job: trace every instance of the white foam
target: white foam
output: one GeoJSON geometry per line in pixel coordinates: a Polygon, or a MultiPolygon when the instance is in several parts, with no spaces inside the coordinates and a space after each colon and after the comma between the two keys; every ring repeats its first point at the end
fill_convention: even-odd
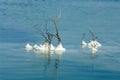
{"type": "Polygon", "coordinates": [[[88,45],[87,44],[83,39],[82,41],[82,45],[81,43],[82,47],[83,48],[84,48],[88,45]]]}
{"type": "Polygon", "coordinates": [[[51,51],[55,50],[55,48],[51,43],[49,46],[49,50],[51,51]]]}
{"type": "Polygon", "coordinates": [[[61,51],[65,51],[66,49],[62,46],[61,42],[60,45],[59,43],[55,50],[57,51],[57,50],[61,51]]]}
{"type": "Polygon", "coordinates": [[[28,42],[25,47],[27,51],[28,50],[32,50],[32,47],[28,42]]]}

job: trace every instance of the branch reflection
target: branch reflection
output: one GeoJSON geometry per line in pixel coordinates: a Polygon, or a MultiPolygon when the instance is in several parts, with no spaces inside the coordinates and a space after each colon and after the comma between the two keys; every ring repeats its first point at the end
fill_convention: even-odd
{"type": "Polygon", "coordinates": [[[64,52],[65,51],[46,51],[34,50],[35,55],[36,54],[38,54],[42,55],[42,58],[44,59],[40,59],[44,61],[42,61],[43,63],[43,70],[44,76],[45,78],[52,77],[58,80],[58,70],[60,62],[62,55],[64,52]]]}

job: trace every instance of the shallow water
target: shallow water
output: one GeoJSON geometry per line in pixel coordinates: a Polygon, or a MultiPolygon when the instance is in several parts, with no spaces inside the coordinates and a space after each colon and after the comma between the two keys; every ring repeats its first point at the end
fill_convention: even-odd
{"type": "MultiPolygon", "coordinates": [[[[110,1],[105,1],[99,0],[101,1],[88,0],[84,1],[72,0],[68,1],[60,0],[59,1],[55,0],[49,0],[51,1],[43,0],[19,0],[21,1],[15,0],[0,0],[0,80],[28,80],[26,79],[33,80],[89,80],[119,80],[120,78],[120,41],[119,35],[120,33],[120,4],[119,0],[117,1],[112,0],[110,1]],[[27,52],[24,47],[28,41],[31,45],[38,44],[43,44],[44,38],[38,34],[33,26],[37,24],[44,28],[46,22],[45,22],[48,16],[54,18],[59,14],[60,8],[62,13],[60,21],[58,24],[58,26],[64,47],[66,48],[66,52],[37,52],[32,50],[27,52]],[[102,47],[97,50],[99,51],[95,54],[91,53],[90,49],[86,48],[81,48],[82,33],[86,33],[85,40],[87,42],[91,41],[91,36],[88,30],[92,30],[98,37],[98,41],[102,44],[102,47]]],[[[50,21],[49,25],[48,30],[53,33],[55,32],[54,27],[50,21]]],[[[55,38],[53,42],[56,47],[57,42],[55,38]]]]}

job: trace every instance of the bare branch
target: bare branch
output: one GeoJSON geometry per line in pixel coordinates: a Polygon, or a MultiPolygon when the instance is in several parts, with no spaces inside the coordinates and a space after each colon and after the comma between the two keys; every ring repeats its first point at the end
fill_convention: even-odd
{"type": "Polygon", "coordinates": [[[51,17],[47,16],[47,20],[50,21],[54,21],[51,17]]]}
{"type": "Polygon", "coordinates": [[[35,29],[37,33],[38,33],[43,36],[45,40],[47,40],[47,36],[46,38],[45,34],[39,26],[38,28],[38,24],[34,26],[35,29]]]}
{"type": "Polygon", "coordinates": [[[53,21],[56,31],[56,36],[58,40],[58,43],[62,42],[60,37],[59,34],[56,22],[54,19],[54,23],[53,21]]]}
{"type": "Polygon", "coordinates": [[[93,40],[96,40],[96,37],[94,33],[90,30],[89,31],[91,34],[93,38],[93,40]]]}
{"type": "Polygon", "coordinates": [[[61,10],[60,8],[60,12],[55,21],[57,22],[55,23],[59,22],[59,21],[61,17],[61,10]]]}
{"type": "Polygon", "coordinates": [[[83,41],[85,37],[85,33],[83,33],[82,35],[82,39],[83,41]]]}

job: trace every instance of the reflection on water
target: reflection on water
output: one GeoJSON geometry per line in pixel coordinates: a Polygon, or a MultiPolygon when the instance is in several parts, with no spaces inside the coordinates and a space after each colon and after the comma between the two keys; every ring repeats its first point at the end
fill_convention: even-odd
{"type": "MultiPolygon", "coordinates": [[[[57,80],[59,79],[58,76],[59,62],[60,64],[61,57],[64,52],[65,51],[47,51],[35,50],[36,49],[33,50],[34,54],[35,54],[39,55],[37,54],[42,55],[42,58],[44,59],[39,59],[43,61],[41,62],[45,63],[43,65],[44,69],[43,70],[45,79],[46,78],[50,77],[50,74],[52,76],[57,80]]],[[[28,53],[32,50],[26,50],[27,54],[28,53]]]]}
{"type": "MultiPolygon", "coordinates": [[[[69,48],[68,51],[64,52],[60,51],[43,51],[31,50],[28,52],[26,52],[24,48],[20,49],[20,47],[23,46],[18,44],[12,45],[14,44],[9,44],[8,46],[12,47],[8,49],[10,51],[6,51],[7,48],[6,47],[7,44],[3,44],[2,47],[4,54],[0,54],[1,56],[2,66],[1,64],[2,68],[1,73],[3,77],[2,79],[5,80],[14,80],[16,77],[16,80],[56,80],[89,80],[89,78],[93,80],[96,80],[96,77],[101,79],[97,79],[99,80],[106,79],[102,77],[100,76],[104,76],[112,78],[111,80],[119,76],[119,74],[118,74],[120,70],[119,67],[120,65],[118,64],[119,62],[119,54],[112,55],[114,54],[108,52],[112,51],[109,49],[113,49],[115,48],[109,47],[110,48],[106,47],[106,48],[103,46],[106,51],[99,52],[95,54],[90,53],[90,51],[86,49],[84,49],[84,53],[83,54],[80,48],[80,50],[75,48],[69,48]],[[111,74],[112,73],[115,75],[111,76],[111,74]],[[19,49],[15,49],[15,47],[19,48],[19,49]],[[111,64],[115,63],[114,64],[114,65],[111,64]],[[22,78],[20,77],[23,76],[22,78]],[[7,76],[9,77],[6,77],[7,76]]],[[[116,49],[118,51],[119,48],[116,49]]],[[[115,51],[112,52],[115,53],[115,51]]],[[[109,80],[109,78],[107,79],[108,80],[109,80]]]]}
{"type": "Polygon", "coordinates": [[[62,55],[64,51],[55,51],[56,55],[56,57],[54,63],[54,72],[53,70],[54,74],[54,76],[55,74],[58,80],[58,71],[59,65],[61,58],[62,55]]]}
{"type": "Polygon", "coordinates": [[[83,51],[81,52],[85,54],[86,53],[90,53],[92,57],[95,57],[98,53],[95,51],[91,49],[89,49],[85,47],[83,49],[82,45],[80,49],[83,51]]]}
{"type": "Polygon", "coordinates": [[[95,52],[91,52],[92,57],[96,57],[97,53],[95,52]]]}

